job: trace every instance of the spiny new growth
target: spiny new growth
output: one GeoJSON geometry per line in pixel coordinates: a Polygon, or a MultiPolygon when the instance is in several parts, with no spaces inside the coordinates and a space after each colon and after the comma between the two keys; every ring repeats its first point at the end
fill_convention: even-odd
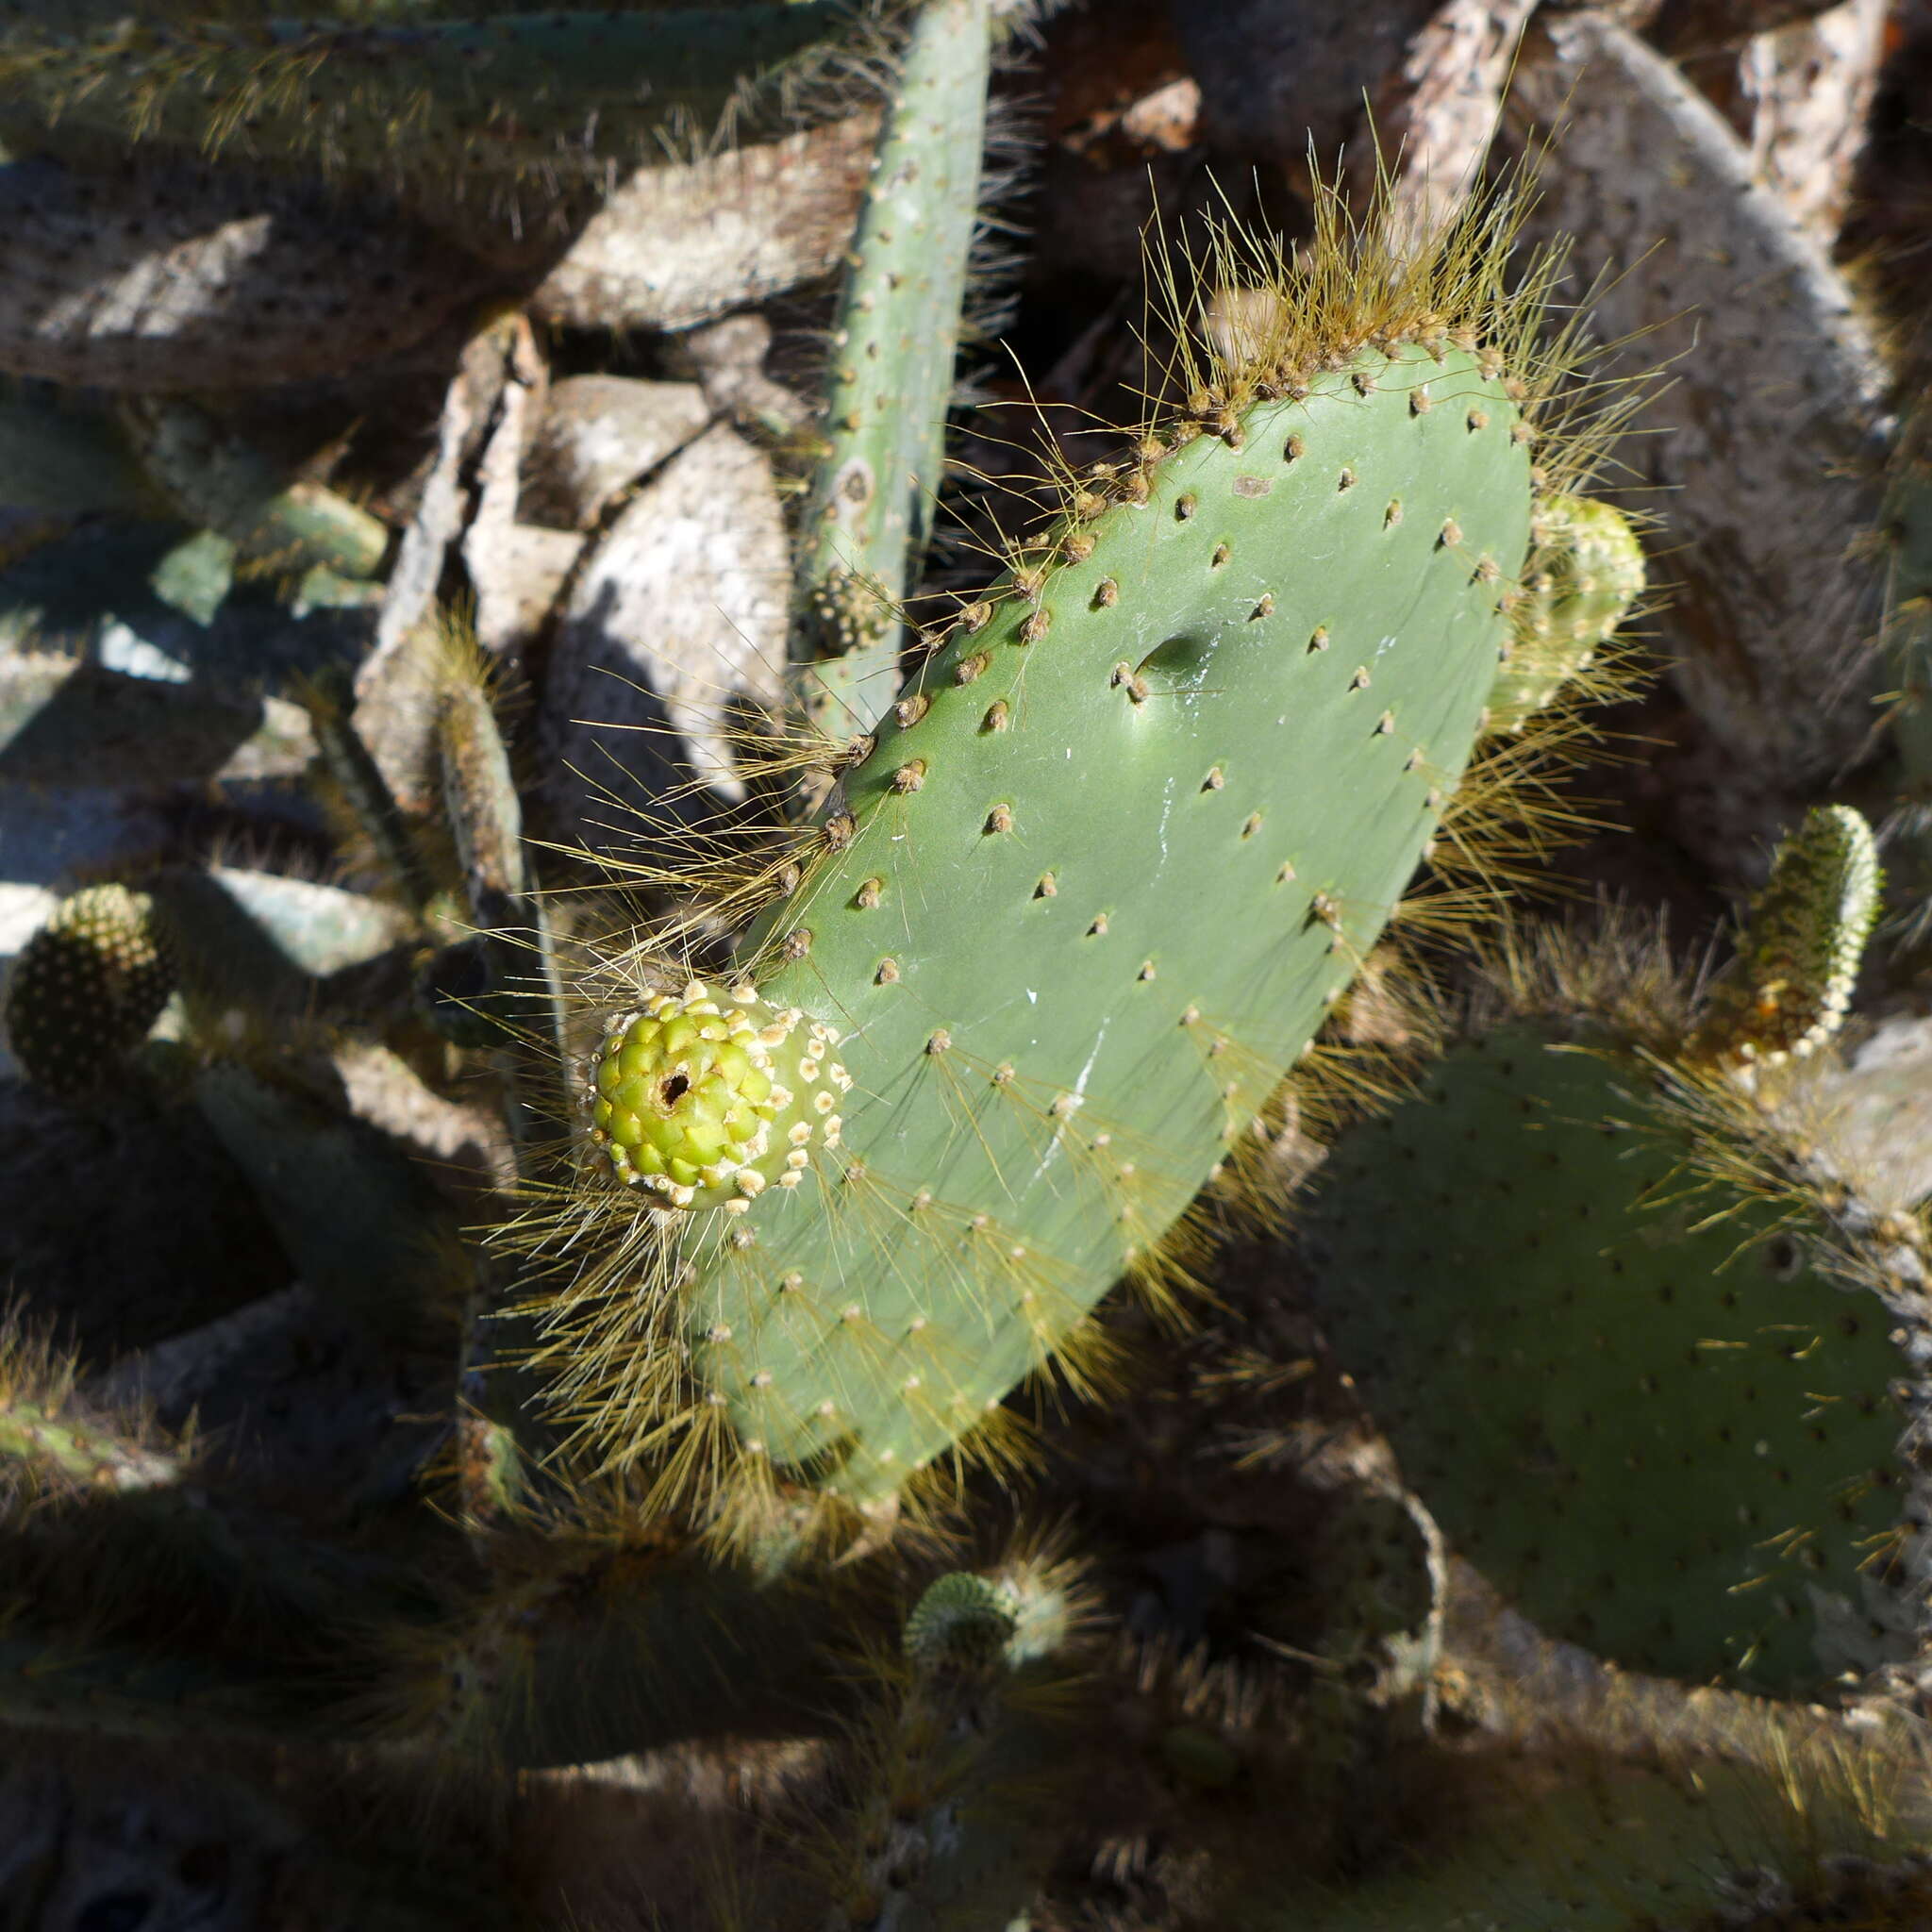
{"type": "Polygon", "coordinates": [[[950,1573],[931,1584],[908,1617],[903,1633],[903,1651],[916,1671],[925,1672],[951,1667],[985,1667],[1002,1657],[1015,1635],[1019,1620],[1011,1589],[972,1573],[950,1573]]]}
{"type": "Polygon", "coordinates": [[[172,949],[157,926],[153,898],[117,884],[85,889],[66,898],[21,952],[8,986],[5,1014],[9,1047],[31,1080],[67,1098],[92,1095],[112,1086],[125,1055],[138,1045],[159,1016],[176,982],[172,949]]]}
{"type": "MultiPolygon", "coordinates": [[[[554,1259],[541,1315],[556,1410],[597,1458],[651,1475],[654,1507],[684,1508],[728,1541],[756,1540],[783,1496],[828,1529],[842,1510],[876,1508],[963,1441],[998,1452],[1006,1392],[1051,1362],[1076,1391],[1097,1387],[1106,1364],[1088,1312],[1124,1271],[1171,1308],[1203,1237],[1194,1198],[1249,1138],[1376,938],[1457,797],[1509,627],[1502,604],[1525,566],[1535,490],[1581,478],[1593,447],[1557,387],[1573,351],[1537,346],[1546,263],[1508,291],[1509,204],[1483,205],[1423,254],[1399,257],[1381,229],[1349,234],[1330,199],[1316,243],[1291,270],[1238,236],[1220,239],[1216,279],[1266,281],[1275,320],[1233,359],[1172,371],[1184,402],[1134,438],[1128,459],[1065,481],[1059,510],[983,596],[965,602],[809,826],[765,834],[738,822],[636,872],[682,908],[590,965],[579,985],[609,1138],[572,1145],[573,1179],[509,1234],[554,1259]],[[625,1015],[676,1018],[675,990],[696,975],[747,988],[762,1031],[790,1011],[837,1036],[853,1088],[836,1097],[840,1139],[813,1138],[797,1186],[769,1186],[734,1212],[759,1098],[729,1099],[730,1068],[696,1141],[679,1141],[700,1104],[625,1015]],[[662,1161],[658,1189],[613,1187],[613,1145],[637,1174],[662,1161]]],[[[1481,866],[1502,808],[1489,777],[1452,857],[1481,866]]],[[[753,1173],[805,1122],[773,1113],[753,1173]]],[[[1168,290],[1184,345],[1191,305],[1168,290]]]]}
{"type": "Polygon", "coordinates": [[[160,1443],[142,1421],[95,1414],[75,1397],[75,1363],[51,1346],[45,1336],[29,1331],[13,1310],[0,1310],[0,1502],[21,1488],[37,1503],[49,1493],[135,1492],[179,1484],[188,1457],[180,1448],[160,1443]]]}
{"type": "Polygon", "coordinates": [[[1515,614],[1515,624],[1492,693],[1487,730],[1513,736],[1594,664],[1596,655],[1624,625],[1646,584],[1643,553],[1635,532],[1621,512],[1608,504],[1564,494],[1552,497],[1540,507],[1533,529],[1536,546],[1515,614]]]}
{"type": "Polygon", "coordinates": [[[1089,1607],[1073,1564],[1037,1554],[1014,1557],[988,1575],[954,1572],[929,1585],[906,1621],[900,1658],[874,1657],[879,1687],[848,1748],[849,1800],[814,1854],[833,1906],[827,1924],[838,1932],[924,1932],[927,1926],[1004,1924],[1023,1907],[1038,1883],[1042,1819],[1039,1805],[1015,1805],[1013,1797],[1054,1769],[1064,1751],[1069,1657],[1081,1639],[1089,1607]]]}
{"type": "Polygon", "coordinates": [[[1691,1049],[1695,1058],[1769,1067],[1813,1054],[1838,1034],[1847,1011],[1866,942],[1878,913],[1881,878],[1873,831],[1859,813],[1846,806],[1812,808],[1800,829],[1778,847],[1769,883],[1752,904],[1742,947],[1732,977],[1720,987],[1691,1049]]]}

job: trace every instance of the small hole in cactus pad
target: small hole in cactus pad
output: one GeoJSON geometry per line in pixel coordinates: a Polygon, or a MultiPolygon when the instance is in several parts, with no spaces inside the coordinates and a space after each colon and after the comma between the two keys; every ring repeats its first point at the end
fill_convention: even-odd
{"type": "Polygon", "coordinates": [[[1212,649],[1211,642],[1206,638],[1184,634],[1169,638],[1145,656],[1135,668],[1135,675],[1177,686],[1197,683],[1206,667],[1212,649]]]}
{"type": "Polygon", "coordinates": [[[672,1075],[663,1081],[659,1090],[661,1103],[667,1108],[673,1107],[690,1089],[689,1077],[681,1074],[672,1075]]]}

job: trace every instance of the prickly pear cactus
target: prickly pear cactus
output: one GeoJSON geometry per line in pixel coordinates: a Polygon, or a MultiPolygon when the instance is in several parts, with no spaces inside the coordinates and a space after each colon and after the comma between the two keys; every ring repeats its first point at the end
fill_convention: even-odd
{"type": "Polygon", "coordinates": [[[1899,1366],[1883,1307],[1836,1288],[1779,1229],[1775,1211],[1685,1191],[1685,1145],[1650,1113],[1641,1071],[1519,1025],[1459,1047],[1428,1072],[1415,1103],[1361,1128],[1334,1155],[1306,1234],[1320,1269],[1324,1325],[1447,1537],[1536,1623],[1633,1668],[1700,1678],[1722,1672],[1779,1688],[1821,1681],[1850,1662],[1837,1630],[1886,1579],[1879,1552],[1899,1523],[1898,1418],[1887,1392],[1899,1366]]]}
{"type": "Polygon", "coordinates": [[[1069,1564],[1021,1557],[988,1575],[955,1572],[930,1584],[907,1619],[901,1665],[889,1669],[871,1721],[854,1737],[849,1810],[824,1857],[832,1902],[827,1932],[912,1932],[921,1927],[1006,1924],[1034,1888],[1044,1854],[1041,1813],[1022,1794],[1065,1754],[1071,1666],[1087,1606],[1069,1564]]]}
{"type": "Polygon", "coordinates": [[[386,177],[441,207],[458,206],[478,177],[598,171],[592,138],[601,119],[633,137],[712,125],[757,82],[796,81],[800,66],[850,28],[850,10],[834,0],[750,5],[406,20],[291,19],[243,25],[190,17],[10,24],[0,39],[0,73],[8,83],[10,117],[41,119],[66,138],[116,139],[206,155],[243,142],[254,164],[386,177]]]}
{"type": "Polygon", "coordinates": [[[1803,1105],[1763,1079],[1822,1047],[1840,1023],[1876,900],[1871,833],[1855,812],[1818,810],[1781,851],[1735,964],[1678,1058],[1643,1052],[1601,1019],[1516,1019],[1474,1032],[1426,1072],[1415,1101],[1354,1131],[1334,1152],[1306,1222],[1324,1325],[1446,1536],[1540,1625],[1626,1665],[1700,1680],[1722,1674],[1783,1691],[1912,1654],[1921,1615],[1909,1543],[1918,1506],[1900,1444],[1898,1309],[1847,1283],[1847,1257],[1825,1240],[1836,1187],[1814,1168],[1803,1105]]]}
{"type": "Polygon", "coordinates": [[[793,647],[806,710],[836,740],[872,729],[893,701],[903,632],[896,608],[918,575],[944,467],[945,428],[978,199],[991,38],[990,0],[947,0],[923,8],[910,30],[900,94],[884,127],[833,338],[834,355],[826,404],[826,444],[807,506],[798,592],[806,609],[793,647]]]}
{"type": "Polygon", "coordinates": [[[29,1077],[53,1092],[76,1097],[99,1092],[112,1082],[120,1059],[142,1039],[161,1012],[175,981],[170,948],[155,923],[151,896],[115,884],[86,889],[70,896],[28,942],[13,968],[6,996],[6,1027],[10,1049],[29,1077]]]}
{"type": "MultiPolygon", "coordinates": [[[[1059,521],[948,628],[790,858],[767,870],[779,891],[737,944],[738,999],[822,1030],[785,1079],[788,1187],[749,1167],[739,1198],[704,1208],[719,1179],[680,1176],[647,1208],[612,1191],[609,1122],[563,1214],[604,1246],[553,1306],[551,1363],[562,1410],[620,1460],[681,1438],[667,1480],[724,1509],[793,1483],[860,1507],[876,1505],[991,1416],[1014,1385],[1053,1359],[1076,1385],[1096,1372],[1080,1341],[1084,1317],[1124,1270],[1172,1286],[1190,1202],[1247,1135],[1394,910],[1468,761],[1510,624],[1503,607],[1530,545],[1533,369],[1519,365],[1524,319],[1483,291],[1484,237],[1467,229],[1418,271],[1347,257],[1332,232],[1314,270],[1287,289],[1274,336],[1142,435],[1130,459],[1070,491],[1059,521]]],[[[706,1083],[671,1078],[620,1136],[619,1179],[643,1181],[642,1141],[695,1131],[693,1175],[717,1168],[706,1083]]],[[[623,1013],[661,995],[676,932],[591,979],[590,998],[623,1013]]],[[[694,880],[741,908],[758,883],[701,850],[694,880]]],[[[589,1078],[616,1093],[627,1043],[587,1061],[589,1078]]]]}

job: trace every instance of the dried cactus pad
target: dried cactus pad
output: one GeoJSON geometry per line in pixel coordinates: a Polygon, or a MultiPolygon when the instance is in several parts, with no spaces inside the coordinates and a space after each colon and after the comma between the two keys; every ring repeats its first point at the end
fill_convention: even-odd
{"type": "Polygon", "coordinates": [[[31,1080],[56,1093],[78,1097],[97,1091],[110,1081],[119,1059],[146,1035],[173,991],[175,973],[169,948],[156,928],[152,898],[118,884],[82,890],[66,900],[25,946],[14,968],[6,1001],[6,1024],[10,1049],[31,1080]]]}
{"type": "Polygon", "coordinates": [[[1893,1585],[1889,1555],[1907,1505],[1890,1384],[1901,1369],[1886,1309],[1870,1294],[1845,1291],[1810,1266],[1772,1204],[1686,1187],[1684,1139],[1652,1112],[1640,1066],[1557,1046],[1523,1025],[1457,1049],[1431,1070],[1416,1101],[1354,1132],[1334,1153],[1307,1230],[1324,1327],[1447,1538],[1540,1625],[1626,1666],[1702,1680],[1728,1673],[1760,1689],[1810,1686],[1909,1641],[1916,1612],[1893,1585]]]}

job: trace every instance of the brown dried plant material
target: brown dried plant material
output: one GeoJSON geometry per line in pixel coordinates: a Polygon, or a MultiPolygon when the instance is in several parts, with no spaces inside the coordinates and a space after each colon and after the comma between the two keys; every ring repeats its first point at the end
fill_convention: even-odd
{"type": "Polygon", "coordinates": [[[495,425],[476,468],[476,510],[462,539],[461,555],[475,597],[475,630],[477,645],[491,658],[518,654],[538,635],[583,549],[584,538],[577,532],[541,527],[519,521],[521,470],[534,418],[543,410],[541,386],[513,379],[505,388],[495,425]]]}
{"type": "Polygon", "coordinates": [[[1580,238],[1578,292],[1591,275],[1614,275],[1589,306],[1601,337],[1628,340],[1613,368],[1662,368],[1670,378],[1617,453],[1655,491],[1632,499],[1663,525],[1650,545],[1670,593],[1661,626],[1679,687],[1711,735],[1759,789],[1795,788],[1833,772],[1861,748],[1872,724],[1876,575],[1855,552],[1878,517],[1877,461],[1885,437],[1888,374],[1874,331],[1827,255],[1774,192],[1754,177],[1750,155],[1715,108],[1665,59],[1613,22],[1583,13],[1554,17],[1519,69],[1513,106],[1541,128],[1561,127],[1543,156],[1538,222],[1580,238]]]}
{"type": "Polygon", "coordinates": [[[569,377],[556,384],[525,448],[520,515],[527,522],[563,532],[591,528],[620,492],[690,443],[708,426],[712,413],[702,390],[695,384],[658,382],[620,376],[592,375],[569,377]]]}
{"type": "Polygon", "coordinates": [[[615,191],[536,291],[530,311],[541,321],[580,328],[685,328],[832,271],[849,243],[873,157],[879,115],[869,110],[765,144],[736,149],[691,163],[644,166],[615,191]]]}
{"type": "Polygon", "coordinates": [[[541,388],[544,373],[528,325],[521,316],[506,316],[470,341],[446,392],[435,449],[415,513],[401,541],[377,623],[375,645],[356,674],[355,725],[402,809],[418,814],[431,810],[435,798],[433,745],[441,644],[436,620],[436,598],[450,548],[458,541],[472,513],[467,470],[480,458],[512,388],[541,388]]]}
{"type": "Polygon", "coordinates": [[[813,407],[805,397],[766,375],[764,365],[774,337],[771,324],[761,313],[750,312],[727,317],[698,328],[678,339],[674,347],[677,367],[696,376],[708,407],[713,411],[772,439],[780,439],[799,433],[812,418],[813,407]]]}
{"type": "Polygon", "coordinates": [[[1347,171],[1356,180],[1372,180],[1376,148],[1387,158],[1395,178],[1394,196],[1403,220],[1419,242],[1451,220],[1477,181],[1480,163],[1498,127],[1511,66],[1536,0],[1447,0],[1414,35],[1397,66],[1372,93],[1372,120],[1352,143],[1347,171]]]}
{"type": "Polygon", "coordinates": [[[697,816],[743,794],[728,744],[727,717],[735,695],[774,708],[782,695],[791,566],[784,520],[770,462],[721,423],[675,456],[624,508],[575,581],[560,618],[542,708],[541,742],[558,835],[608,848],[636,841],[644,829],[633,814],[660,807],[666,793],[696,777],[711,796],[689,801],[697,816]]]}
{"type": "Polygon", "coordinates": [[[354,370],[416,343],[479,291],[486,278],[478,266],[408,222],[385,212],[191,166],[88,173],[37,158],[0,170],[0,368],[12,374],[113,390],[159,391],[285,383],[354,370]]]}
{"type": "Polygon", "coordinates": [[[1731,117],[1749,146],[1754,173],[1827,245],[1835,241],[1847,213],[1855,170],[1864,147],[1884,58],[1888,0],[1845,0],[1843,4],[1749,40],[1737,57],[1734,71],[1735,100],[1731,117]]]}
{"type": "Polygon", "coordinates": [[[1688,62],[1721,48],[1740,46],[1753,39],[1800,24],[1833,8],[1836,0],[1664,0],[1649,38],[1671,58],[1688,62]]]}

